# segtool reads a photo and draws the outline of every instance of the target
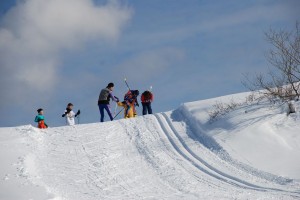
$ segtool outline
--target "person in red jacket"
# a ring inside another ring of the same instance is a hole
[[[141,98],[141,100],[143,108],[143,115],[152,114],[152,110],[151,103],[152,103],[154,99],[154,95],[149,91],[147,89],[146,91],[142,93]]]

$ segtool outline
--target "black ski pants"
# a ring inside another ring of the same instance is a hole
[[[143,109],[143,115],[147,115],[147,113],[150,114],[152,114],[151,102],[147,102],[149,103],[142,103]]]

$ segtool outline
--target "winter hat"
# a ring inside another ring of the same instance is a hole
[[[108,88],[114,87],[114,83],[109,83],[107,87]]]
[[[134,95],[138,96],[139,94],[139,90],[134,90],[133,93]]]
[[[41,108],[40,108],[36,111],[39,113],[44,110]]]
[[[72,103],[68,103],[69,104],[66,106],[70,107],[68,106],[73,106],[73,104]]]

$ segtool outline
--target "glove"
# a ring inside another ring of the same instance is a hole
[[[79,109],[75,115],[76,118],[78,115],[81,115],[79,114],[81,113]]]
[[[137,102],[136,101],[136,106],[139,107],[139,103]]]
[[[66,115],[66,113],[61,116],[63,117],[67,116]]]
[[[119,98],[115,96],[114,97],[117,101],[118,102],[119,102]]]

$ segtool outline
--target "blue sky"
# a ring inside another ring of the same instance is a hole
[[[241,83],[243,73],[265,72],[268,66],[265,56],[266,51],[270,48],[264,37],[264,33],[270,28],[290,30],[294,27],[296,20],[300,20],[300,2],[296,0],[259,0],[241,1],[231,0],[225,1],[193,0],[153,0],[149,1],[131,0],[124,1],[84,0],[42,0],[10,1],[0,2],[0,28],[1,102],[0,111],[1,115],[0,126],[14,126],[28,124],[34,124],[33,120],[39,107],[44,108],[47,123],[51,126],[60,126],[65,122],[61,115],[67,103],[73,102],[75,110],[82,109],[81,123],[99,122],[99,115],[97,101],[100,90],[110,82],[115,82],[115,96],[122,97],[127,90],[123,80],[126,76],[131,88],[143,91],[152,85],[155,96],[153,107],[155,112],[167,111],[177,108],[181,103],[241,92],[246,90]]]

